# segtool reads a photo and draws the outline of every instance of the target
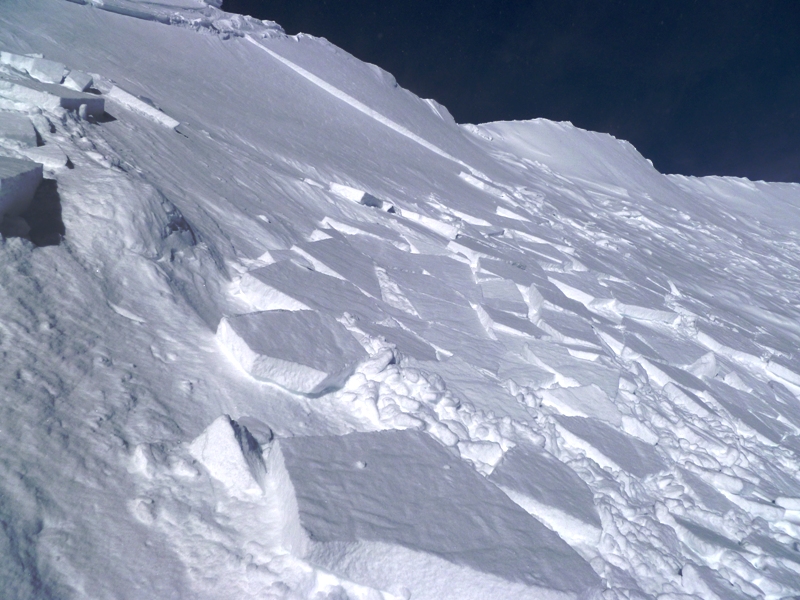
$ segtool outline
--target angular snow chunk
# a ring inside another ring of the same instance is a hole
[[[490,307],[518,314],[527,315],[528,311],[528,306],[517,286],[514,282],[504,279],[489,279],[479,283],[482,290],[486,304]]]
[[[619,427],[622,423],[622,415],[603,390],[594,384],[586,386],[550,389],[540,391],[543,404],[556,409],[562,414],[567,416],[594,417]]]
[[[5,64],[19,71],[27,72],[32,67],[35,57],[20,55],[3,51],[0,54],[0,64]]]
[[[357,250],[343,238],[339,237],[335,238],[328,236],[328,239],[303,244],[298,247],[310,261],[322,264],[333,272],[336,276],[349,281],[365,292],[377,298],[381,298],[381,289],[372,260]]]
[[[221,482],[232,496],[242,498],[263,495],[265,488],[266,468],[259,444],[246,428],[234,421],[226,414],[215,420],[208,428],[189,445],[189,452],[197,460],[202,463],[213,477]]]
[[[407,587],[413,598],[443,600],[453,598],[575,598],[598,585],[599,578],[585,561],[561,539],[509,499],[504,493],[428,436],[415,430],[351,434],[338,437],[309,437],[280,440],[286,467],[296,491],[301,523],[318,543],[307,559],[353,581],[382,589]]]
[[[257,379],[277,384],[291,391],[307,394],[317,394],[342,385],[366,354],[350,332],[334,319],[313,311],[293,311],[278,310],[253,313],[223,318],[217,331],[219,341],[248,373]]]
[[[374,322],[383,320],[386,316],[374,298],[370,298],[351,283],[298,265],[293,261],[285,260],[248,272],[248,298],[279,298],[286,302],[287,298],[308,307],[324,312],[338,318],[346,312]]]
[[[10,158],[0,157],[0,221],[6,215],[15,216],[25,211],[30,204],[43,177],[42,165],[29,161]]]
[[[259,544],[275,544],[301,557],[308,551],[308,537],[300,523],[294,488],[285,467],[279,444],[275,441],[263,447],[244,424],[246,417],[237,422],[224,414],[205,429],[188,447],[190,454],[207,469],[212,477],[222,483],[230,496],[240,501],[257,504],[258,511],[254,516],[263,522],[254,525],[268,525],[258,529]]]
[[[592,493],[587,485],[573,470],[550,454],[532,447],[519,445],[507,452],[502,461],[489,476],[489,480],[496,484],[513,500],[531,514],[541,520],[570,544],[582,543],[597,544],[601,531],[601,521],[595,506]]]
[[[536,338],[540,338],[545,335],[545,332],[528,320],[512,314],[492,307],[487,305],[482,305],[483,310],[491,321],[490,325],[494,331],[519,335],[527,335]]]
[[[714,397],[722,406],[743,423],[762,435],[769,440],[777,444],[781,443],[784,437],[794,432],[794,428],[781,421],[781,415],[772,404],[758,396],[732,387],[716,379],[709,379],[708,384],[711,388]]]
[[[335,183],[330,183],[329,189],[333,193],[340,197],[355,203],[388,211],[393,208],[392,205],[364,191],[344,185]]]
[[[561,338],[565,341],[571,340],[577,342],[581,342],[599,346],[599,341],[591,323],[584,319],[565,312],[559,312],[546,309],[542,309],[538,312],[541,319],[539,325],[557,339]]]
[[[423,340],[412,333],[398,327],[390,327],[378,324],[359,322],[358,327],[366,333],[374,337],[382,337],[388,342],[395,345],[403,355],[423,361],[437,361],[436,352],[434,348]]]
[[[41,58],[35,58],[30,66],[27,70],[29,75],[35,79],[45,83],[58,84],[62,83],[66,69],[64,64],[54,61]]]
[[[148,118],[165,127],[173,129],[180,125],[179,121],[169,116],[140,99],[116,86],[113,86],[106,95],[110,99],[130,110],[138,113]]]
[[[92,76],[81,71],[75,70],[71,70],[65,79],[63,85],[73,90],[80,92],[84,92],[92,86],[93,82]]]
[[[522,221],[530,221],[529,219],[512,211],[505,208],[499,205],[496,210],[496,214],[499,216],[515,220]]]
[[[556,419],[561,433],[569,443],[582,449],[590,459],[591,458],[603,466],[617,467],[637,477],[642,478],[660,472],[665,468],[665,464],[652,446],[617,430],[596,419],[579,417],[568,417],[557,415]]]
[[[285,310],[309,310],[308,306],[286,294],[272,287],[267,285],[258,277],[250,273],[245,273],[239,281],[239,291],[244,298],[252,307],[258,311]]]
[[[618,391],[620,375],[619,371],[608,368],[598,363],[575,358],[569,353],[568,349],[543,341],[531,339],[525,342],[524,356],[535,366],[543,367],[558,375],[558,377],[574,381],[573,385],[587,385],[594,384],[601,388],[609,397],[614,397]]]
[[[458,228],[448,223],[405,209],[400,212],[402,217],[419,224],[427,229],[448,239],[453,240],[458,236],[459,230]]]
[[[729,500],[715,487],[704,481],[700,476],[685,469],[679,467],[678,471],[686,484],[691,487],[702,504],[710,510],[715,511],[722,515],[738,507]]]
[[[36,147],[37,143],[36,132],[30,119],[26,115],[9,112],[0,112],[0,138],[14,141],[25,147]]]
[[[69,159],[62,149],[57,145],[53,144],[49,144],[44,146],[24,149],[19,151],[31,160],[42,165],[45,169],[52,170],[57,170],[67,167],[69,163]]]
[[[85,114],[97,118],[104,114],[104,100],[101,96],[74,91],[60,85],[44,83],[29,79],[4,79],[0,77],[0,98],[4,97],[16,102],[30,104],[46,110],[53,110],[57,108],[63,108],[67,110],[81,110],[81,106],[85,106]]]

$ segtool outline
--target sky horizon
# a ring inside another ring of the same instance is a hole
[[[422,97],[433,98],[447,107],[459,123],[545,118],[611,134],[629,141],[663,173],[740,176],[756,180],[800,182],[800,36],[793,35],[800,23],[800,7],[786,2],[680,2],[646,5],[625,0],[593,6],[578,2],[515,2],[495,0],[480,3],[449,0],[379,4],[365,1],[304,3],[281,0],[224,0],[223,10],[276,21],[290,34],[302,32],[325,38],[364,61],[374,63],[393,74],[400,85]]]

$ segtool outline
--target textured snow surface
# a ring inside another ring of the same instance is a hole
[[[309,35],[286,36],[277,24],[229,14],[200,0],[5,0],[0,15],[0,258],[0,587],[2,598],[227,599],[573,598],[613,600],[772,599],[800,597],[800,185],[661,175],[629,143],[546,120],[461,126],[442,107],[399,88],[391,75]]]

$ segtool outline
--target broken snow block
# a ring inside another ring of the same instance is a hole
[[[27,70],[29,75],[35,79],[45,83],[55,84],[59,84],[63,81],[66,68],[64,64],[54,61],[41,58],[35,58],[30,66]]]
[[[636,477],[643,478],[661,471],[666,468],[664,463],[653,446],[637,439],[610,426],[598,419],[557,415],[555,418],[558,424],[559,433],[564,437],[568,444],[579,448],[585,452],[586,456],[594,460],[603,467],[623,470]]]
[[[528,312],[528,306],[517,286],[513,281],[502,279],[489,279],[479,283],[482,290],[486,305],[496,309],[527,316]]]
[[[36,132],[30,119],[26,116],[22,114],[10,112],[0,112],[0,138],[8,140],[12,140],[24,147],[37,147],[37,142]]]
[[[86,73],[76,70],[71,70],[65,79],[63,85],[73,90],[80,92],[84,92],[91,87],[94,78]]]
[[[29,148],[20,150],[21,153],[31,160],[42,165],[46,169],[54,171],[67,167],[69,160],[67,156],[61,148],[55,144],[49,144],[44,146]]]
[[[313,311],[297,311],[275,310],[228,317],[222,320],[216,334],[221,343],[247,372],[257,379],[273,383],[293,392],[315,395],[341,386],[353,372],[357,364],[366,357],[366,353],[348,330],[334,319]]]
[[[2,51],[0,54],[0,64],[5,64],[19,71],[27,72],[32,66],[35,58],[30,56],[20,55],[9,52]]]
[[[364,191],[341,184],[330,183],[330,191],[340,197],[348,200],[352,202],[379,209],[388,211],[393,208],[391,204],[379,199]]]
[[[29,161],[10,158],[0,157],[0,221],[6,215],[15,216],[26,210],[30,204],[43,177],[42,165]]]
[[[30,79],[5,79],[0,76],[0,98],[6,98],[15,102],[29,104],[45,110],[53,110],[60,107],[69,110],[81,110],[81,106],[85,105],[85,114],[97,118],[101,117],[104,113],[104,100],[101,96],[74,91],[60,85],[44,83]]]
[[[180,125],[179,121],[171,117],[137,97],[114,85],[107,94],[107,97],[127,109],[140,114],[167,128],[174,129]]]
[[[412,429],[322,437],[304,437],[279,440],[285,465],[296,494],[300,520],[313,541],[307,560],[352,581],[385,590],[406,588],[414,599],[491,598],[495,600],[526,598],[579,598],[601,583],[589,564],[559,537],[512,501],[498,488],[426,434]]]
[[[604,391],[594,383],[587,386],[563,387],[541,390],[542,404],[551,408],[566,416],[591,417],[599,419],[617,427],[622,426],[622,415]]]
[[[262,525],[258,532],[262,544],[271,542],[301,556],[307,551],[308,539],[300,524],[294,490],[283,463],[282,453],[275,443],[262,447],[245,425],[232,419],[227,415],[222,415],[206,428],[188,447],[189,453],[204,466],[211,476],[222,484],[229,496],[237,500],[257,504],[258,509],[256,516],[261,522],[250,525]]]
[[[495,331],[515,335],[525,335],[537,338],[542,338],[546,333],[543,331],[526,318],[522,318],[512,314],[492,307],[488,305],[482,305],[485,315],[489,320],[488,327],[490,327]]]
[[[601,532],[601,521],[594,504],[592,492],[583,480],[570,468],[547,452],[528,446],[517,446],[510,450],[488,478],[503,490],[513,501],[554,530],[570,544],[598,544]]]
[[[202,463],[213,477],[222,483],[231,495],[242,497],[264,495],[266,469],[259,444],[246,428],[241,426],[227,415],[218,418],[199,436],[189,445],[189,452],[197,460]]]
[[[381,298],[381,288],[375,272],[375,266],[372,260],[357,250],[343,238],[338,237],[302,244],[294,248],[298,251],[314,265],[315,269],[322,272],[329,269],[329,274],[351,282],[365,292],[377,298]]]

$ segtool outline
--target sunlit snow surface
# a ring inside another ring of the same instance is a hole
[[[389,74],[311,36],[286,37],[277,25],[230,15],[196,0],[126,1],[4,0],[0,16],[0,156],[43,164],[44,178],[26,212],[7,215],[0,227],[0,592],[1,598],[273,598],[358,599],[429,598],[778,599],[800,595],[800,359],[800,185],[660,175],[629,143],[548,120],[457,126],[444,107],[400,89]]]

